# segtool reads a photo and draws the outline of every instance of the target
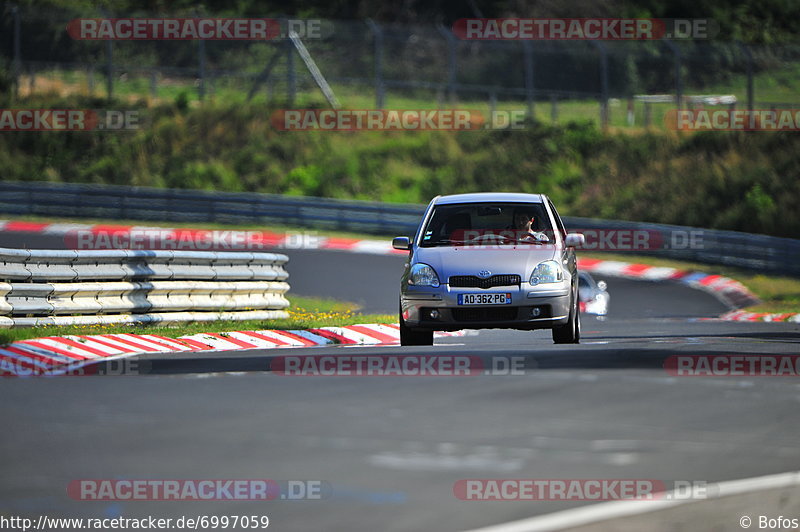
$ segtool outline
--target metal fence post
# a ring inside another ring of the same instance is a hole
[[[744,43],[740,42],[738,44],[743,51],[747,62],[746,66],[747,84],[747,100],[748,110],[754,109],[754,83],[753,60],[752,54],[749,48]]]
[[[109,38],[106,42],[106,68],[107,72],[106,81],[107,96],[108,100],[111,100],[113,96],[113,53],[112,42]]]
[[[106,41],[106,85],[107,99],[111,100],[113,96],[113,42],[109,37]],[[101,9],[102,18],[110,19],[111,17],[109,13],[105,9]]]
[[[535,78],[534,73],[534,61],[531,41],[523,40],[522,42],[524,61],[524,70],[526,97],[526,101],[528,110],[528,114],[531,119],[535,117],[535,91],[534,82]]]
[[[674,71],[675,81],[676,103],[677,108],[679,111],[682,107],[683,92],[681,71],[682,69],[682,58],[680,50],[674,43],[668,40],[663,40],[664,44],[674,53]]]
[[[157,72],[154,68],[151,72],[150,81],[150,87],[151,97],[156,100],[157,96]]]
[[[198,42],[199,64],[199,82],[198,91],[199,99],[203,102],[205,95],[206,56],[205,45],[205,40],[201,38]]]
[[[551,121],[555,124],[558,120],[558,110],[557,95],[551,93]]]
[[[296,75],[294,61],[293,47],[290,40],[287,38],[285,42],[287,65],[287,102],[289,105],[293,105],[296,94]]]
[[[589,41],[600,52],[601,66],[601,91],[600,114],[601,126],[604,130],[608,128],[609,122],[609,107],[608,103],[609,97],[608,70],[608,53],[605,45],[598,41]]]
[[[384,37],[383,31],[378,24],[371,19],[365,20],[373,33],[374,45],[374,81],[376,104],[376,109],[383,109],[385,102],[385,86],[383,76],[383,59]]]
[[[630,128],[635,125],[635,107],[633,98],[629,96],[627,104],[627,124]]]
[[[14,96],[19,97],[19,86],[21,70],[21,27],[19,9],[17,5],[12,5],[12,11],[14,32],[13,43],[13,74]]]
[[[457,44],[457,40],[450,30],[441,24],[440,23],[437,27],[440,33],[442,34],[446,41],[448,49],[448,70],[447,89],[449,98],[452,103],[455,99],[456,84],[457,82],[457,52],[456,48]]]

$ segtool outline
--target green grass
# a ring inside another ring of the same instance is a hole
[[[48,336],[83,335],[124,333],[145,334],[154,334],[172,338],[188,335],[209,332],[223,333],[227,331],[244,330],[293,329],[305,329],[329,326],[341,326],[362,323],[393,323],[397,321],[397,315],[363,314],[357,312],[358,306],[352,303],[327,299],[296,296],[290,294],[286,297],[290,300],[289,318],[282,320],[248,321],[221,321],[179,324],[174,326],[120,325],[94,325],[59,327],[51,326],[0,330],[0,345],[6,345],[15,341]]]
[[[129,102],[168,103],[184,97],[192,108],[200,105],[198,88],[192,80],[173,79],[159,80],[155,98],[151,94],[149,77],[131,75],[127,80],[114,79],[114,97]],[[759,102],[800,104],[800,64],[788,63],[783,68],[757,73],[754,78],[756,108]],[[422,91],[420,96],[411,96],[401,93],[388,92],[384,106],[395,109],[434,109],[438,107],[452,107],[479,111],[489,117],[491,107],[487,97],[476,98],[469,96],[453,101],[438,101],[434,92]],[[89,94],[88,76],[81,71],[51,70],[38,73],[42,91],[50,91],[62,94]],[[246,105],[250,82],[221,79],[206,85],[206,98],[209,103],[219,105]],[[597,100],[564,100],[557,103],[556,122],[585,121],[600,125],[600,106]],[[634,126],[628,125],[626,100],[612,99],[609,110],[609,127],[631,132],[643,131],[645,119],[644,103],[634,102]],[[376,108],[374,88],[342,85],[333,88],[342,108],[361,109]],[[747,77],[743,74],[733,76],[726,83],[700,88],[685,87],[684,94],[734,94],[739,101],[738,108],[747,106]],[[315,88],[297,91],[292,108],[329,107],[320,91]],[[675,106],[671,104],[652,104],[649,128],[657,130],[665,130],[664,113]],[[553,110],[550,102],[537,101],[535,107],[536,120],[546,124],[553,124]],[[499,111],[526,110],[525,101],[498,101],[494,108]],[[105,77],[95,72],[94,96],[105,97]],[[261,86],[252,99],[252,103],[269,104],[265,86]],[[284,91],[276,90],[273,95],[274,101],[286,100]],[[27,89],[29,80],[24,75],[21,84],[24,93]]]
[[[703,272],[722,275],[741,282],[762,300],[761,304],[749,307],[745,310],[752,312],[779,313],[795,313],[800,312],[800,279],[787,277],[765,275],[760,273],[726,266],[713,265],[629,254],[619,254],[588,252],[580,252],[578,257],[583,258],[619,261],[645,264],[662,267],[669,267],[683,270]]]

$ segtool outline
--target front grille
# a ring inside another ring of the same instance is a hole
[[[517,319],[518,307],[511,307],[507,308],[464,308],[452,309],[453,320],[467,322],[474,322],[479,321],[483,322],[500,321],[512,321]]]
[[[459,275],[461,276],[450,276],[449,283],[451,287],[472,288],[477,288],[486,289],[494,287],[520,285],[521,279],[520,275],[514,274],[505,274],[501,275],[496,275],[486,278],[482,278],[475,276]]]

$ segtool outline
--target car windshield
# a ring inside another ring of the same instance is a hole
[[[543,204],[539,203],[469,203],[437,206],[424,229],[421,243],[422,247],[447,246],[474,246],[490,244],[501,245],[541,245],[553,241],[554,237],[551,223]]]

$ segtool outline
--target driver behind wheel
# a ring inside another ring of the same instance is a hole
[[[548,237],[544,232],[536,230],[536,219],[534,213],[523,211],[517,211],[514,215],[514,221],[512,229],[516,231],[517,236],[515,237],[519,240],[536,240],[546,242],[550,241]]]

